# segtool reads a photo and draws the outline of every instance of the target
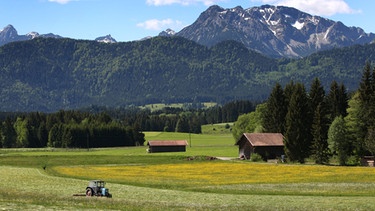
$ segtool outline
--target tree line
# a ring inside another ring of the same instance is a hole
[[[51,147],[74,148],[109,147],[143,145],[145,141],[144,134],[135,128],[125,126],[119,122],[114,120],[108,115],[104,113],[93,115],[85,112],[75,111],[66,111],[62,110],[58,112],[51,114],[36,112],[18,115],[8,116],[5,118],[0,127],[0,147],[5,148],[28,148]]]
[[[145,139],[142,131],[157,131],[174,132],[201,133],[201,126],[204,124],[212,124],[226,122],[233,122],[237,119],[239,115],[253,111],[255,107],[254,103],[244,100],[237,100],[226,104],[222,106],[218,105],[210,108],[203,108],[203,105],[195,104],[187,104],[182,108],[165,107],[161,110],[153,111],[136,107],[127,107],[114,109],[103,107],[94,106],[80,110],[74,110],[68,111],[60,110],[59,112],[47,114],[39,112],[25,113],[0,113],[0,147],[5,148],[22,148],[26,147],[31,148],[47,147],[70,148],[85,148],[106,147],[129,146],[144,145]]]
[[[243,132],[263,132],[282,133],[284,137],[285,153],[290,161],[304,163],[307,158],[312,158],[318,164],[328,163],[330,158],[337,157],[338,162],[342,165],[353,164],[358,164],[361,158],[366,155],[375,155],[375,69],[369,62],[364,67],[362,78],[358,90],[349,94],[344,84],[334,81],[331,83],[330,90],[326,93],[319,79],[315,78],[312,82],[308,92],[303,84],[291,82],[284,87],[277,83],[274,87],[266,102],[257,106],[254,112],[242,115],[236,121],[232,131],[234,136],[237,140]]]
[[[166,106],[158,110],[153,111],[150,109],[146,109],[133,106],[134,107],[127,107],[114,109],[103,107],[95,107],[87,108],[88,111],[96,113],[104,112],[115,118],[120,120],[125,125],[137,128],[142,131],[153,131],[176,132],[180,132],[201,133],[201,126],[207,124],[212,124],[230,122],[236,121],[239,115],[253,111],[255,109],[256,103],[248,100],[236,100],[222,105],[218,105],[211,107],[204,107],[201,103],[185,104],[180,108]]]

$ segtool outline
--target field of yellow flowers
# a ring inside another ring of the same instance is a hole
[[[169,164],[137,165],[110,165],[88,166],[57,166],[52,169],[60,175],[78,178],[93,179],[98,178],[119,183],[155,187],[167,187],[173,189],[206,190],[221,190],[221,192],[264,193],[274,192],[273,187],[283,187],[276,190],[288,194],[299,193],[317,195],[325,194],[332,195],[349,195],[353,194],[360,195],[367,195],[375,194],[375,168],[355,167],[324,166],[318,165],[293,165],[262,163],[257,163],[234,161],[205,161],[201,162],[190,162]]]
[[[365,167],[346,167],[334,166],[263,163],[235,160],[226,161],[198,159],[190,160],[191,156],[202,155],[237,156],[236,147],[224,145],[222,146],[196,147],[189,147],[186,153],[164,153],[146,154],[145,147],[133,148],[99,149],[81,150],[61,150],[39,149],[0,150],[0,209],[7,210],[144,210],[375,210],[375,203],[371,203],[375,198],[375,168]],[[104,179],[113,196],[111,199],[102,198],[72,197],[77,193],[84,193],[88,182],[92,179]]]

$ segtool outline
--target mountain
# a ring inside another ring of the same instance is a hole
[[[293,80],[308,85],[315,77],[319,77],[327,91],[333,80],[344,83],[349,92],[357,89],[361,76],[366,61],[375,61],[375,44],[359,45],[343,48],[338,48],[313,54],[303,59],[272,59],[249,49],[241,43],[234,41],[224,41],[209,48],[181,37],[156,37],[142,41],[124,42],[115,43],[110,45],[94,41],[66,39],[38,38],[22,42],[14,42],[0,47],[0,111],[40,111],[49,112],[64,109],[76,109],[92,105],[116,107],[134,104],[141,105],[152,103],[218,102],[225,103],[232,100],[245,99],[261,102],[267,98],[276,81],[284,85]]]
[[[5,45],[5,44],[17,41],[24,41],[33,39],[38,37],[49,38],[63,38],[62,36],[56,35],[52,33],[44,34],[41,35],[37,32],[32,32],[28,33],[25,35],[18,35],[17,31],[13,26],[9,24],[1,30],[0,31],[0,46]],[[107,35],[105,36],[99,37],[94,40],[98,42],[110,43],[114,43],[118,42],[110,35]]]
[[[173,30],[168,28],[168,29],[161,32],[160,32],[158,36],[165,36],[170,37],[168,36],[173,36],[177,33]]]
[[[209,49],[192,41],[179,37],[156,37],[142,41],[124,42],[115,43],[110,45],[94,41],[65,39],[52,39],[38,38],[22,42],[14,42],[0,47],[0,111],[55,111],[61,109],[75,109],[92,105],[107,106],[114,107],[135,104],[186,102],[226,102],[236,99],[261,99],[268,94],[268,90],[264,88],[265,84],[259,84],[255,79],[255,74],[273,70],[277,71],[277,61],[249,50],[240,43],[229,41],[217,45]],[[255,93],[243,90],[262,90]]]
[[[107,35],[105,36],[99,37],[94,40],[98,42],[109,43],[117,43],[117,42],[111,35]]]
[[[313,16],[293,8],[281,6],[273,6],[267,5],[245,9],[239,6],[231,9],[226,9],[215,5],[210,7],[200,15],[196,21],[192,24],[179,31],[176,35],[195,41],[206,46],[212,46],[224,40],[235,40],[242,43],[248,48],[269,56],[276,58],[283,57],[295,58],[307,56],[318,51],[358,44],[364,44],[372,42],[375,38],[375,34],[371,33],[365,33],[364,30],[358,27],[348,27],[341,23],[317,16]]]
[[[16,29],[11,25],[8,25],[1,30],[0,31],[0,46],[4,45],[11,42],[19,41],[23,41],[33,39],[37,37],[54,38],[62,38],[61,36],[52,34],[52,33],[41,35],[39,33],[35,32],[31,32],[25,35],[18,35],[18,33]]]

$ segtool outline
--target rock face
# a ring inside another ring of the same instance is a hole
[[[111,43],[117,43],[117,42],[111,35],[107,35],[105,36],[99,37],[94,40],[98,42]]]
[[[181,36],[207,46],[211,46],[226,40],[235,40],[245,44],[246,47],[253,49],[263,54],[273,57],[288,57],[292,58],[305,56],[318,51],[328,49],[335,47],[342,47],[357,44],[363,44],[372,42],[375,38],[375,34],[371,33],[365,33],[363,29],[356,27],[348,27],[341,23],[317,16],[311,15],[290,7],[264,5],[264,6],[245,9],[239,6],[228,10],[218,6],[212,6],[202,13],[196,21],[191,25],[186,27],[176,34],[176,36]]]
[[[165,36],[168,37],[173,36],[177,33],[173,30],[168,28],[168,29],[163,31],[159,33],[159,36]]]

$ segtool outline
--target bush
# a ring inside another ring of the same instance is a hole
[[[263,160],[262,156],[256,153],[252,153],[250,156],[250,161],[255,162],[259,162],[263,161]]]

